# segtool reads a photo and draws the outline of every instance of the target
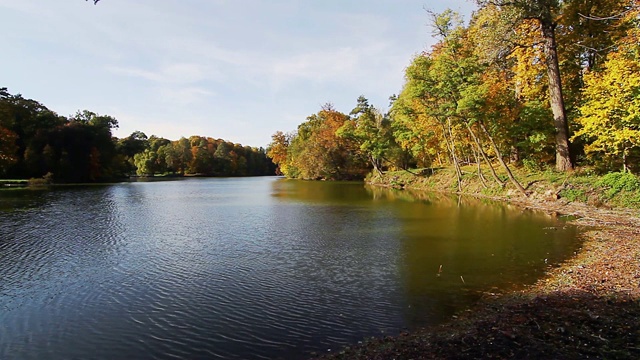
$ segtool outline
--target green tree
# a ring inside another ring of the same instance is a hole
[[[136,173],[141,176],[154,176],[158,172],[157,170],[158,156],[157,152],[147,148],[144,152],[138,153],[134,155],[134,162],[137,169]]]
[[[141,131],[135,131],[127,137],[118,140],[116,145],[117,153],[122,157],[120,166],[123,173],[127,174],[131,174],[136,171],[135,158],[134,160],[135,155],[143,152],[149,148],[149,141],[147,135]]]
[[[0,126],[0,174],[5,174],[9,167],[16,163],[18,159],[16,155],[17,149],[16,143],[17,135],[11,131],[7,129]]]
[[[229,176],[233,174],[232,159],[232,147],[227,143],[223,141],[219,144],[214,153],[213,158],[215,162],[214,165],[213,173],[220,176]]]
[[[380,173],[385,158],[393,143],[393,138],[391,133],[389,121],[376,109],[372,106],[364,96],[360,96],[357,100],[357,105],[351,112],[352,119],[346,122],[337,131],[338,136],[350,139],[358,146],[362,155],[368,159],[375,170]]]

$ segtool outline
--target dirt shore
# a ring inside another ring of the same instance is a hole
[[[505,294],[487,294],[474,308],[457,315],[445,324],[393,337],[370,339],[357,346],[346,348],[336,353],[324,355],[323,359],[584,359],[640,359],[640,210],[606,209],[558,200],[549,202],[524,198],[503,200],[525,207],[565,215],[575,215],[576,219],[569,222],[583,228],[584,244],[576,256],[559,266],[550,268],[545,276],[535,284],[517,292]]]

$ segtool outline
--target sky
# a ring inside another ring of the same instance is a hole
[[[97,5],[83,0],[0,0],[0,23],[3,27],[0,37],[0,87],[7,87],[10,93],[37,100],[58,114],[68,116],[85,109],[115,117],[120,124],[114,136],[125,137],[137,130],[173,140],[194,135],[220,138],[245,145],[265,148],[276,131],[292,131],[310,115],[318,112],[323,104],[332,103],[337,110],[347,113],[355,107],[358,96],[363,95],[380,110],[387,111],[390,95],[399,93],[404,82],[403,73],[413,56],[434,45],[426,9],[438,12],[450,8],[469,18],[474,6],[472,1],[460,0],[183,0],[101,0]]]

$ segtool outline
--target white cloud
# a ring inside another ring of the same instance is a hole
[[[141,78],[151,81],[156,82],[162,82],[162,74],[155,72],[141,69],[137,68],[131,68],[115,66],[108,66],[107,70],[114,74],[134,77]]]
[[[231,140],[253,145],[260,138],[267,142],[274,128],[290,131],[327,101],[333,101],[340,111],[349,111],[358,95],[364,94],[377,106],[386,106],[388,95],[399,91],[403,81],[402,73],[412,54],[423,50],[428,38],[427,18],[422,13],[425,2],[435,4],[434,0],[390,0],[369,2],[365,5],[337,0],[208,1],[140,0],[135,1],[105,0],[96,5],[81,0],[0,0],[0,21],[11,31],[0,39],[0,47],[13,50],[0,57],[0,76],[10,88],[41,101],[54,110],[64,113],[69,109],[88,109],[116,116],[126,137],[134,129],[171,138],[196,134],[218,137],[235,136]],[[464,0],[452,0],[436,6],[454,6]]]
[[[186,106],[196,104],[216,95],[214,92],[202,87],[161,87],[158,91],[162,100],[178,106]]]
[[[161,66],[155,70],[150,70],[134,67],[112,66],[107,66],[106,69],[112,73],[139,78],[154,82],[172,84],[190,84],[212,79],[217,78],[221,76],[219,72],[210,68],[203,64],[191,63],[175,63]]]
[[[288,58],[276,58],[271,65],[269,71],[273,79],[277,82],[304,80],[308,79],[316,81],[320,81],[338,78],[352,73],[360,62],[361,56],[361,52],[353,48],[338,48],[325,51],[318,51],[306,53],[302,53]]]

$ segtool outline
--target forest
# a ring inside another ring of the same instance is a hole
[[[510,170],[515,167],[531,171],[571,172],[578,167],[599,174],[617,171],[638,174],[640,166],[640,0],[477,0],[478,8],[466,24],[456,12],[448,10],[442,13],[425,12],[437,43],[428,50],[417,54],[405,69],[405,83],[399,94],[391,96],[389,110],[384,112],[370,104],[365,96],[359,97],[353,110],[344,114],[328,104],[302,122],[295,131],[275,133],[266,153],[278,167],[279,173],[291,178],[336,180],[362,178],[369,172],[418,168],[451,167],[455,169],[459,189],[463,166],[477,166],[478,176],[484,179],[483,171],[497,182],[511,181],[517,189],[524,190]],[[497,167],[508,175],[508,180],[496,176]]]
[[[112,130],[118,128],[118,121],[113,117],[84,110],[68,117],[59,115],[36,100],[28,99],[19,94],[10,94],[7,88],[0,88],[0,178],[11,179],[42,179],[47,182],[68,183],[102,182],[119,180],[133,175],[144,176],[164,175],[245,176],[274,175],[275,165],[267,158],[265,149],[246,146],[219,139],[199,136],[184,137],[174,141],[154,136],[148,136],[139,130],[120,140],[112,135]]]

